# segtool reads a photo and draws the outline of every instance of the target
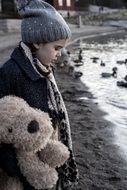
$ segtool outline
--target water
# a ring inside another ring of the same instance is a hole
[[[125,79],[124,78],[127,74],[127,66],[124,64],[117,64],[117,60],[123,60],[127,59],[127,40],[126,36],[112,36],[107,36],[109,37],[95,39],[91,39],[87,41],[79,41],[75,46],[75,57],[78,52],[78,48],[83,48],[83,53],[84,65],[78,68],[77,70],[81,70],[83,73],[81,79],[89,88],[95,98],[94,102],[97,102],[101,109],[107,113],[105,118],[114,124],[114,143],[120,147],[120,151],[123,155],[124,153],[124,157],[127,161],[127,88],[119,87],[116,84],[117,81]],[[112,68],[117,66],[118,70],[118,78],[109,77],[111,78],[102,78],[100,73],[105,72],[112,73]],[[93,63],[91,57],[98,57],[99,59],[97,63]],[[105,66],[100,66],[101,60],[105,63]]]

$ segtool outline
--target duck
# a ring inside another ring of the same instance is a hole
[[[112,69],[112,73],[106,73],[108,72],[101,73],[101,76],[104,78],[114,77],[115,79],[117,76],[117,72],[118,68],[117,67],[113,67]]]
[[[77,67],[84,65],[84,62],[79,62],[74,64],[76,68]]]
[[[78,59],[74,60],[75,64],[76,62],[75,66],[80,66],[84,64],[82,54],[82,49],[79,50]]]
[[[100,58],[96,57],[91,57],[93,58],[89,58],[93,60],[93,63],[97,63],[97,60]]]
[[[124,78],[124,79],[127,83],[127,74]]]
[[[124,64],[126,65],[127,63],[127,59],[123,60],[118,60],[116,63],[121,65]]]
[[[121,81],[117,81],[117,86],[126,87],[127,89],[127,75],[123,78],[125,79]]]
[[[76,79],[80,78],[83,74],[83,73],[79,71],[75,71],[74,74],[74,78]]]
[[[117,86],[124,87],[126,87],[127,89],[127,82],[123,81],[117,81]]]
[[[105,66],[106,64],[101,60],[100,66]]]

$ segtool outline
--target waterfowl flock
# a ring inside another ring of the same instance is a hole
[[[81,71],[77,71],[76,72],[75,67],[83,66],[84,65],[83,54],[83,49],[80,48],[78,51],[78,52],[71,56],[70,55],[71,53],[70,52],[66,54],[67,57],[67,54],[69,58],[70,58],[72,59],[68,59],[68,63],[64,66],[68,67],[68,74],[72,76],[76,79],[77,79],[84,75],[83,74]],[[116,66],[111,69],[111,72],[103,72],[99,75],[101,75],[101,78],[108,78],[106,79],[113,77],[113,78],[117,78],[118,69]],[[106,63],[101,59],[98,57],[91,57],[92,63],[96,63],[100,65],[102,67],[106,67]],[[116,82],[117,86],[126,87],[127,89],[127,74],[124,78],[124,80],[118,81]],[[124,65],[127,66],[127,59],[123,60],[118,60],[117,59],[116,64],[120,65]],[[75,54],[76,56],[76,57],[74,60],[74,56]]]
[[[117,78],[118,68],[117,67],[113,67],[111,71],[112,72],[102,72],[101,74],[101,78],[111,78],[112,77]],[[94,63],[100,63],[100,66],[105,67],[106,65],[106,63],[98,57],[93,57],[89,58],[93,60],[91,61]],[[127,74],[124,78],[124,80],[118,81],[116,82],[117,86],[123,87],[127,88]],[[116,61],[116,64],[123,65],[127,66],[127,59],[123,60],[120,60]]]
[[[83,74],[81,71],[76,71],[75,68],[76,67],[82,66],[84,64],[83,59],[83,55],[82,57],[83,50],[81,49],[80,48],[77,54],[77,59],[73,59],[74,56],[71,56],[71,52],[65,48],[64,47],[61,51],[61,55],[57,61],[56,63],[57,67],[59,67],[65,69],[66,72],[71,76],[76,79],[80,78]]]

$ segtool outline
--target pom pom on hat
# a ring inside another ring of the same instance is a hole
[[[54,7],[42,0],[16,0],[18,13],[23,18],[21,26],[21,29],[22,41],[28,43],[44,43],[56,41],[62,39],[67,39],[71,37],[71,32],[67,24],[63,18]]]

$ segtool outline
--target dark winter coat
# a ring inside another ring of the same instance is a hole
[[[46,78],[41,77],[34,69],[29,60],[25,57],[21,48],[17,47],[13,52],[10,59],[0,68],[0,98],[6,95],[15,95],[22,98],[27,101],[30,106],[38,108],[42,110],[43,111],[48,112],[47,90],[47,83]]]
[[[48,112],[47,87],[47,83],[46,78],[42,77],[35,71],[30,62],[26,56],[24,56],[22,49],[18,46],[13,52],[11,55],[10,59],[0,68],[0,98],[1,98],[6,95],[15,95],[22,98],[27,101],[27,102],[30,106],[38,108],[42,110],[43,111]],[[31,185],[27,183],[25,177],[23,177],[17,164],[17,162],[15,150],[11,145],[2,144],[2,146],[0,146],[0,167],[10,176],[18,176],[23,184],[24,186],[24,190],[34,190],[34,187],[31,187]]]
[[[0,98],[1,98],[6,95],[15,95],[22,98],[27,101],[28,104],[32,107],[34,107],[42,110],[43,111],[48,112],[52,119],[53,123],[57,122],[55,120],[59,119],[60,116],[48,109],[48,91],[47,80],[46,78],[41,76],[33,67],[28,58],[25,56],[23,51],[21,47],[17,47],[13,52],[10,59],[0,68]],[[25,177],[23,177],[17,164],[15,149],[10,145],[2,145],[2,147],[0,147],[0,168],[1,168],[9,175],[13,177],[14,176],[18,176],[20,180],[23,184],[24,186],[24,190],[36,190],[26,181]],[[66,180],[66,182],[70,187],[70,182],[76,182],[77,178],[76,176],[77,176],[76,166],[72,152],[71,151],[71,156],[67,166],[65,166],[68,175],[65,174],[64,169],[59,168],[59,175],[62,171],[63,184]],[[65,188],[61,187],[64,189],[67,189],[67,185]],[[65,138],[66,142],[69,140]],[[68,137],[68,133],[67,136],[65,137]]]

